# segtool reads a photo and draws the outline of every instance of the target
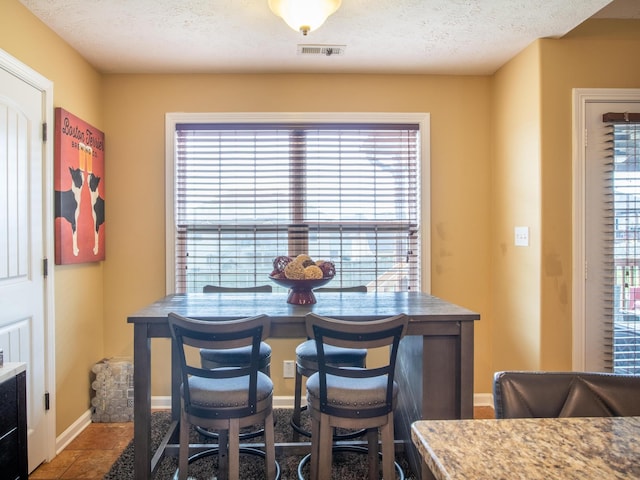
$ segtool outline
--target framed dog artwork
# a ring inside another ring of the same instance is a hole
[[[63,109],[55,108],[54,166],[55,214],[55,261],[56,265],[83,263],[105,260],[105,226],[104,133]]]

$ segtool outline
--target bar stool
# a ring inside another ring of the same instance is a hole
[[[251,357],[251,346],[228,349],[200,349],[201,367],[210,369],[226,367],[246,366],[249,365]],[[263,285],[248,287],[225,287],[214,285],[207,285],[203,287],[203,293],[216,293],[220,292],[239,293],[266,292],[272,292],[272,285]],[[269,376],[270,374],[270,365],[272,350],[269,344],[263,341],[260,343],[259,358],[259,370]],[[239,436],[243,441],[252,438],[260,436],[265,432],[261,429],[249,432],[244,432]],[[210,438],[217,438],[216,432],[211,432],[197,425],[196,430],[201,434]]]
[[[294,431],[294,441],[298,440],[300,435],[311,437],[311,432],[301,426],[301,413],[308,408],[301,405],[302,401],[302,376],[308,378],[318,371],[318,358],[315,340],[307,340],[296,347],[296,364],[294,402],[294,407],[290,423]],[[325,360],[335,366],[354,367],[364,368],[366,363],[367,349],[349,349],[331,346],[327,346],[325,350]],[[355,438],[364,434],[362,430],[350,433],[336,434],[336,438],[346,439]]]
[[[178,480],[186,480],[189,462],[207,455],[217,454],[219,459],[219,478],[230,478],[234,480],[239,478],[239,453],[257,454],[265,458],[265,467],[268,480],[279,477],[279,467],[275,458],[275,438],[273,422],[273,384],[270,378],[258,369],[260,342],[269,335],[269,321],[266,315],[227,321],[215,322],[193,319],[170,313],[168,317],[172,338],[178,352],[182,376],[179,460]],[[236,368],[220,368],[211,370],[190,362],[189,350],[205,347],[219,349],[236,348],[248,345],[251,349],[251,359],[249,365]],[[191,423],[220,431],[218,447],[189,457],[189,427]],[[265,434],[264,451],[251,448],[239,448],[239,429],[263,422]]]
[[[394,458],[393,414],[399,386],[393,379],[399,343],[407,329],[408,317],[403,314],[379,320],[365,321],[348,321],[329,318],[310,313],[306,317],[307,334],[316,342],[318,354],[318,371],[307,380],[307,399],[312,419],[312,451],[301,461],[298,471],[299,476],[305,463],[311,460],[311,480],[331,479],[332,452],[340,447],[333,447],[333,428],[363,428],[367,430],[369,466],[369,480],[378,479],[378,429],[380,430],[383,479],[388,480],[394,478],[395,470],[400,469]],[[375,368],[352,368],[336,367],[326,362],[325,352],[328,345],[346,348],[372,348],[390,346],[389,362],[383,366]]]
[[[294,393],[294,408],[290,423],[294,431],[294,441],[299,440],[299,434],[310,438],[312,433],[301,426],[301,412],[307,408],[302,406],[302,376],[308,378],[318,370],[316,345],[314,340],[307,340],[296,347],[296,367]],[[335,366],[354,367],[365,368],[367,349],[350,349],[328,346],[325,350],[325,358],[327,362]],[[323,287],[313,290],[317,292],[367,292],[367,286],[362,285],[351,287]],[[341,439],[345,440],[361,436],[365,433],[360,430],[355,432],[336,435],[336,439]]]

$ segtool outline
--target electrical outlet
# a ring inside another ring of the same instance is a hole
[[[295,369],[295,365],[293,360],[285,360],[283,363],[283,378],[294,378],[295,372],[294,367]]]

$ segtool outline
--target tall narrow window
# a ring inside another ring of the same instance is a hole
[[[200,292],[205,284],[240,287],[267,283],[276,256],[308,253],[312,258],[331,260],[336,264],[337,274],[331,286],[366,285],[371,291],[404,291],[420,289],[420,256],[419,193],[420,133],[419,124],[389,124],[317,123],[311,124],[175,123],[174,217],[175,241],[175,292]]]
[[[605,202],[611,206],[605,217],[605,224],[611,225],[612,243],[613,248],[607,250],[607,256],[611,259],[613,266],[609,290],[612,297],[613,315],[609,317],[613,322],[606,330],[605,345],[611,345],[605,356],[606,364],[614,373],[640,374],[640,122],[640,114],[623,114],[607,113],[603,117],[606,127],[606,134],[610,145],[609,156],[610,188],[606,194]]]
[[[640,107],[640,103],[605,101],[585,101],[585,176],[584,243],[585,247],[584,296],[584,369],[590,371],[604,371],[640,375],[640,124],[633,122],[633,114],[616,114],[611,111],[628,111]]]

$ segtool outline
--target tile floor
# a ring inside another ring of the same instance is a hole
[[[29,476],[29,480],[79,480],[102,479],[117,458],[133,437],[133,422],[126,423],[92,423],[57,456],[51,462],[41,465]],[[494,418],[494,412],[492,407],[475,407],[474,412],[474,417],[479,419]]]
[[[28,478],[38,480],[79,480],[102,479],[115,461],[133,437],[133,422],[125,423],[92,423],[59,454],[51,462],[40,465]]]

